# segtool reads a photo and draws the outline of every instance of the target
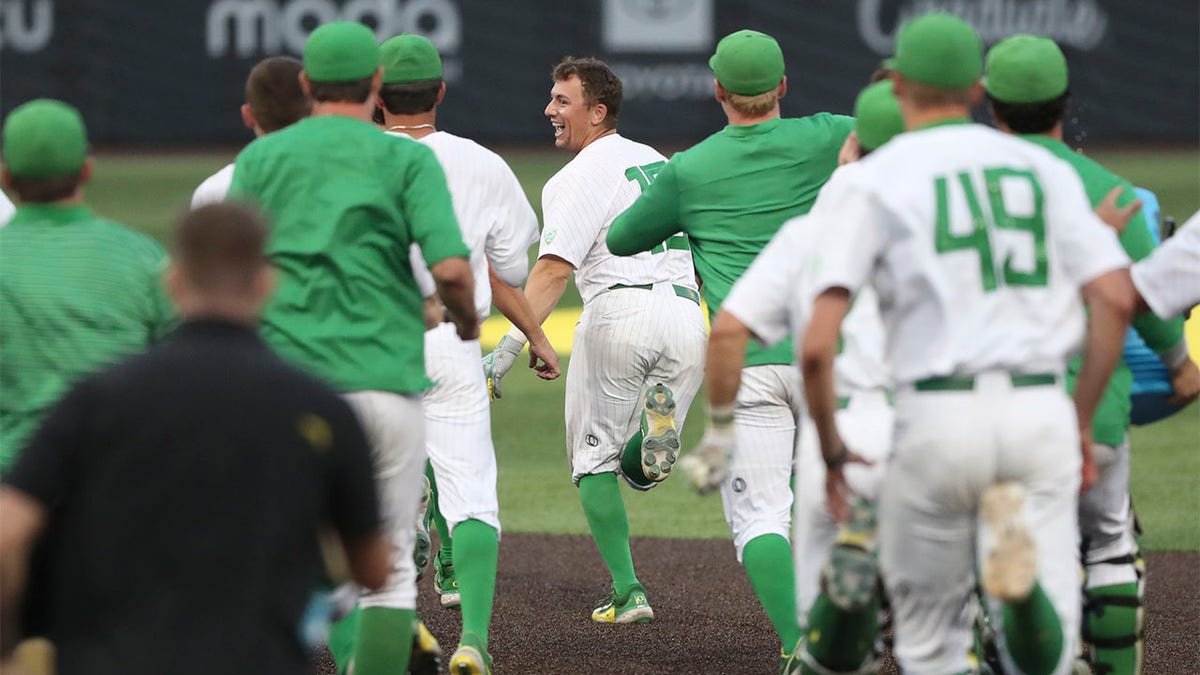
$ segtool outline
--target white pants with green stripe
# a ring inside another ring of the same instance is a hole
[[[968,653],[972,640],[974,571],[987,546],[978,512],[979,499],[988,487],[999,482],[1016,482],[1025,489],[1024,517],[1037,546],[1038,581],[1056,611],[1064,633],[1064,648],[1054,673],[1069,672],[1078,641],[1080,616],[1077,510],[1081,462],[1077,422],[1072,403],[1061,384],[1015,387],[1008,372],[989,372],[976,376],[972,390],[918,392],[906,387],[896,394],[895,447],[883,478],[879,504],[880,565],[892,605],[895,624],[895,655],[905,673],[947,673],[969,671]],[[997,626],[1002,660],[1007,671],[1017,672],[1005,648],[1001,607],[992,600],[989,613]]]
[[[393,544],[392,571],[382,589],[362,594],[359,603],[361,607],[380,607],[392,609],[416,609],[416,567],[413,561],[416,519],[422,495],[422,480],[426,458],[424,443],[424,421],[420,395],[402,395],[389,392],[363,391],[344,394],[345,399],[355,411],[370,443],[376,474],[376,484],[384,523]]]

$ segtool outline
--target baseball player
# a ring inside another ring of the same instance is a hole
[[[1200,302],[1200,211],[1185,222],[1178,232],[1148,257],[1134,264],[1131,270],[1131,277],[1138,293],[1139,304],[1161,317],[1168,318],[1182,315]]]
[[[1092,430],[1100,482],[1079,501],[1079,517],[1085,573],[1083,636],[1093,663],[1114,675],[1133,675],[1141,671],[1143,563],[1135,537],[1132,508],[1128,488],[1130,465],[1129,436],[1132,374],[1122,358],[1116,368],[1098,408]],[[1123,192],[1116,205],[1124,206],[1136,199],[1133,186],[1062,142],[1062,121],[1070,108],[1066,58],[1051,39],[1018,34],[995,45],[988,53],[985,86],[992,113],[1001,129],[1046,149],[1072,166],[1082,181],[1091,204],[1099,204],[1115,187]],[[1200,389],[1200,371],[1189,357],[1181,316],[1163,319],[1147,312],[1134,318],[1132,325],[1149,347],[1157,353],[1170,373],[1176,394],[1193,400]],[[1139,260],[1150,254],[1156,244],[1141,213],[1136,213],[1119,240],[1130,259]],[[1068,370],[1070,386],[1080,366],[1077,358]]]
[[[167,256],[155,241],[126,227],[97,217],[83,202],[83,191],[93,172],[84,122],[76,109],[58,101],[43,99],[20,105],[11,112],[3,125],[3,186],[17,196],[21,206],[0,234],[0,387],[0,473],[6,473],[47,410],[80,378],[145,348],[163,338],[174,327],[175,315],[161,284]]]
[[[959,18],[938,12],[913,19],[898,32],[894,87],[908,131],[834,178],[825,188],[819,217],[822,236],[805,282],[816,296],[800,353],[806,398],[827,468],[826,489],[835,514],[844,513],[848,494],[846,465],[863,459],[847,448],[834,419],[837,407],[833,370],[840,328],[852,295],[867,282],[876,290],[887,337],[887,360],[896,388],[894,445],[880,487],[878,532],[881,570],[893,608],[896,658],[905,673],[955,673],[968,671],[974,560],[979,546],[980,576],[996,626],[1002,664],[1013,672],[1063,673],[1071,669],[1079,626],[1079,556],[1076,543],[1078,493],[1096,481],[1090,438],[1094,413],[1119,355],[1133,305],[1125,255],[1113,235],[1093,213],[1079,179],[1070,166],[1038,146],[970,122],[969,112],[981,94],[982,46],[979,36]],[[1087,340],[1072,402],[1062,385],[1068,359],[1086,333]]]
[[[482,356],[478,340],[461,341],[448,323],[425,333],[426,366],[434,385],[425,395],[426,446],[435,479],[435,507],[443,546],[438,555],[435,587],[443,591],[443,602],[456,591],[462,609],[462,636],[448,667],[454,675],[484,675],[492,671],[487,637],[495,587],[499,531],[495,452],[492,442],[488,394],[480,360]],[[439,53],[426,37],[402,34],[383,43],[380,48],[384,84],[379,100],[388,133],[413,138],[431,148],[445,172],[458,221],[471,253],[476,307],[482,320],[491,308],[493,283],[519,288],[528,274],[528,248],[538,240],[538,221],[516,177],[502,158],[479,144],[436,128],[436,112],[446,93]],[[531,339],[531,352],[545,364],[536,372],[546,380],[558,377],[558,359],[520,292],[507,292],[501,306],[514,295],[521,308],[513,314],[516,322]]]
[[[782,52],[774,37],[744,29],[721,39],[709,63],[715,74],[715,92],[730,125],[663,165],[656,179],[608,231],[607,246],[616,255],[628,255],[645,251],[682,232],[689,240],[710,313],[717,312],[732,285],[787,219],[809,212],[819,190],[837,166],[838,153],[854,125],[853,118],[822,113],[804,118],[781,119],[779,100],[787,91]],[[790,484],[793,452],[802,404],[790,340],[768,349],[756,344],[748,346],[739,388],[735,370],[722,382],[708,381],[711,423],[703,445],[717,446],[721,459],[732,450],[730,471],[710,471],[706,464],[694,479],[702,490],[720,487],[726,519],[732,531],[736,553],[780,639],[785,657],[799,638],[792,554],[788,538],[793,497]]]
[[[812,424],[803,424],[796,445],[795,502],[792,523],[797,605],[802,628],[817,639],[784,646],[803,664],[804,672],[872,672],[878,605],[875,563],[854,535],[870,528],[871,509],[865,508],[866,526],[844,531],[839,555],[831,561],[825,587],[832,591],[817,600],[822,567],[830,557],[838,531],[827,510],[824,497],[824,469]],[[747,345],[752,337],[771,347],[794,335],[801,335],[807,319],[808,299],[799,286],[817,234],[806,216],[797,216],[786,223],[733,286],[714,322],[705,366],[710,406],[733,403],[736,393],[727,384],[737,387]],[[865,286],[857,295],[841,331],[842,345],[834,368],[838,397],[837,427],[873,465],[850,467],[848,478],[857,495],[873,499],[890,444],[893,414],[888,399],[890,385],[883,362],[883,331],[873,290]],[[855,109],[856,156],[866,156],[903,130],[903,120],[889,80],[868,86],[857,99]],[[813,211],[820,208],[819,196]]]
[[[311,101],[300,86],[299,75],[303,68],[301,62],[291,57],[273,56],[262,60],[250,71],[245,86],[245,102],[240,109],[241,118],[246,127],[252,130],[257,138],[286,127],[308,116],[311,111]],[[235,165],[230,163],[202,182],[195,190],[191,202],[192,208],[224,201],[229,191]]]
[[[305,46],[300,84],[313,103],[313,116],[253,141],[236,159],[230,195],[259,203],[275,223],[267,251],[279,273],[279,286],[262,319],[262,335],[278,353],[335,386],[358,412],[371,442],[385,518],[395,545],[392,575],[382,590],[362,594],[353,669],[359,674],[406,672],[415,617],[414,529],[425,459],[421,393],[429,384],[424,367],[422,299],[413,277],[409,253],[411,243],[419,244],[461,339],[472,340],[479,334],[468,251],[458,228],[444,175],[433,153],[425,145],[383,134],[369,122],[383,76],[374,35],[365,25],[335,21],[315,29]]]
[[[700,383],[706,333],[688,244],[683,236],[661,238],[654,250],[629,258],[616,258],[604,243],[608,227],[653,181],[667,160],[651,147],[628,140],[617,133],[622,84],[609,67],[599,60],[567,58],[554,68],[550,101],[545,110],[554,131],[555,146],[576,156],[543,187],[544,228],[538,258],[525,291],[537,319],[543,322],[558,302],[572,271],[584,303],[568,371],[565,408],[568,457],[591,533],[612,577],[612,592],[591,612],[593,621],[607,623],[650,622],[655,614],[635,573],[629,546],[629,525],[616,477],[618,471],[635,489],[650,489],[669,476],[679,449],[678,432]],[[509,332],[485,362],[492,382],[498,382],[513,364],[526,338],[515,329]]]

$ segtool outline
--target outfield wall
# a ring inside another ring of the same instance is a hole
[[[337,19],[361,20],[374,28],[381,39],[400,32],[419,32],[431,38],[443,54],[451,94],[441,113],[441,125],[489,142],[544,140],[551,134],[542,112],[548,96],[550,67],[563,55],[595,55],[610,61],[625,81],[626,97],[621,126],[629,136],[649,140],[695,140],[724,124],[719,109],[711,100],[712,81],[706,62],[720,36],[747,26],[777,35],[787,58],[790,88],[784,104],[786,116],[825,110],[846,112],[875,65],[891,52],[897,24],[915,13],[937,8],[958,13],[973,23],[989,44],[1017,32],[1031,32],[1056,38],[1068,54],[1078,107],[1067,134],[1076,142],[1193,142],[1200,138],[1196,101],[1200,99],[1200,2],[1176,0],[1149,3],[1138,0],[173,0],[0,0],[0,113],[32,98],[49,96],[66,100],[82,108],[95,141],[160,146],[244,141],[248,136],[237,114],[244,77],[256,60],[271,54],[299,54],[310,30],[320,23]]]

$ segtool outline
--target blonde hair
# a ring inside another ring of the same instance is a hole
[[[907,98],[918,108],[925,108],[949,105],[957,105],[972,106],[972,86],[948,89],[917,82],[910,80],[906,80],[904,85]]]
[[[771,112],[778,103],[778,86],[768,91],[757,95],[743,95],[727,92],[727,100],[732,108],[737,112],[748,117],[758,117]]]

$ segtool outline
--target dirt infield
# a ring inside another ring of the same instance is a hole
[[[618,626],[593,624],[589,617],[590,610],[606,592],[606,572],[589,537],[505,534],[501,546],[496,605],[490,643],[497,675],[544,675],[564,673],[663,675],[669,673],[768,674],[778,672],[777,642],[734,555],[731,542],[718,540],[634,539],[633,556],[657,616],[650,625]],[[1146,656],[1144,672],[1148,675],[1200,674],[1200,554],[1167,552],[1148,555]],[[459,616],[438,606],[429,575],[421,583],[420,612],[429,628],[442,643],[448,659],[458,635]],[[331,665],[324,659],[315,672],[333,673]],[[895,672],[889,665],[881,672]]]

